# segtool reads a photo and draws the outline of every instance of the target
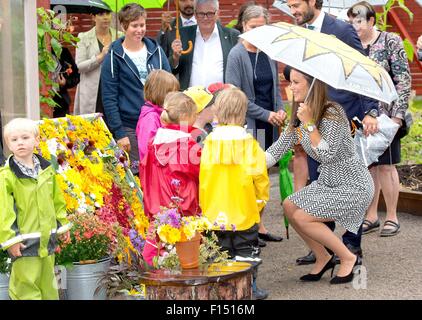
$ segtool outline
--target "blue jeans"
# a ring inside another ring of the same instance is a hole
[[[362,232],[362,224],[359,229],[357,234],[355,234],[349,231],[347,231],[342,235],[343,242],[346,246],[348,244],[353,246],[354,247],[360,248],[361,246]],[[317,169],[319,165],[319,163],[315,160],[308,156],[307,157],[308,161],[308,165],[309,177],[311,182],[317,180],[319,176]],[[325,223],[333,232],[335,229],[335,222],[333,221],[331,222],[327,222]]]

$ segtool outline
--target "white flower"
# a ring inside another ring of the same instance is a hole
[[[58,144],[56,138],[53,138],[46,141],[48,148],[49,151],[51,155],[55,155],[57,154],[57,150]]]

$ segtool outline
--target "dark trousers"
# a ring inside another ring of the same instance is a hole
[[[360,248],[361,244],[362,234],[362,224],[359,229],[357,234],[355,234],[349,231],[347,231],[343,234],[342,238],[345,245],[349,244],[351,246]],[[317,169],[320,164],[315,160],[308,156],[307,155],[308,165],[309,177],[311,182],[317,180],[319,176],[319,171],[318,173]],[[333,222],[327,222],[325,223],[333,232],[335,229],[335,222],[331,221]]]
[[[238,231],[215,231],[222,251],[228,251],[230,258],[234,258],[235,256],[248,257],[255,258],[253,257],[258,257],[260,252],[258,244],[258,232],[259,226],[256,224],[250,228],[246,230]]]

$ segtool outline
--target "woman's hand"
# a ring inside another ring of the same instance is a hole
[[[300,103],[297,112],[297,116],[300,121],[304,124],[305,124],[309,123],[313,121],[312,117],[312,113],[310,108],[307,104],[303,103]]]
[[[102,62],[107,54],[110,46],[110,43],[109,45],[105,45],[102,50],[100,54],[97,55],[97,61],[98,63],[102,63]]]
[[[270,112],[270,114],[268,118],[268,122],[274,126],[278,126],[277,127],[281,126],[284,120],[280,114],[275,112]]]
[[[21,243],[19,243],[12,245],[8,250],[8,252],[14,257],[21,257],[22,255],[21,250],[26,248],[26,246]]]
[[[284,122],[287,116],[287,113],[282,109],[280,109],[277,113],[279,114],[282,119],[283,123]]]
[[[128,137],[125,137],[118,140],[117,143],[121,149],[122,148],[124,151],[129,152],[130,152],[131,148],[130,141]]]

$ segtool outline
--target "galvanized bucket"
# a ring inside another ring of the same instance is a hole
[[[94,293],[99,285],[99,280],[108,270],[110,266],[110,258],[105,258],[107,259],[99,260],[97,263],[87,264],[74,263],[73,268],[68,268],[66,273],[67,293],[67,300],[107,300],[106,291],[103,287],[96,295]]]
[[[0,300],[9,300],[8,287],[9,289],[9,275],[7,274],[0,273]]]

